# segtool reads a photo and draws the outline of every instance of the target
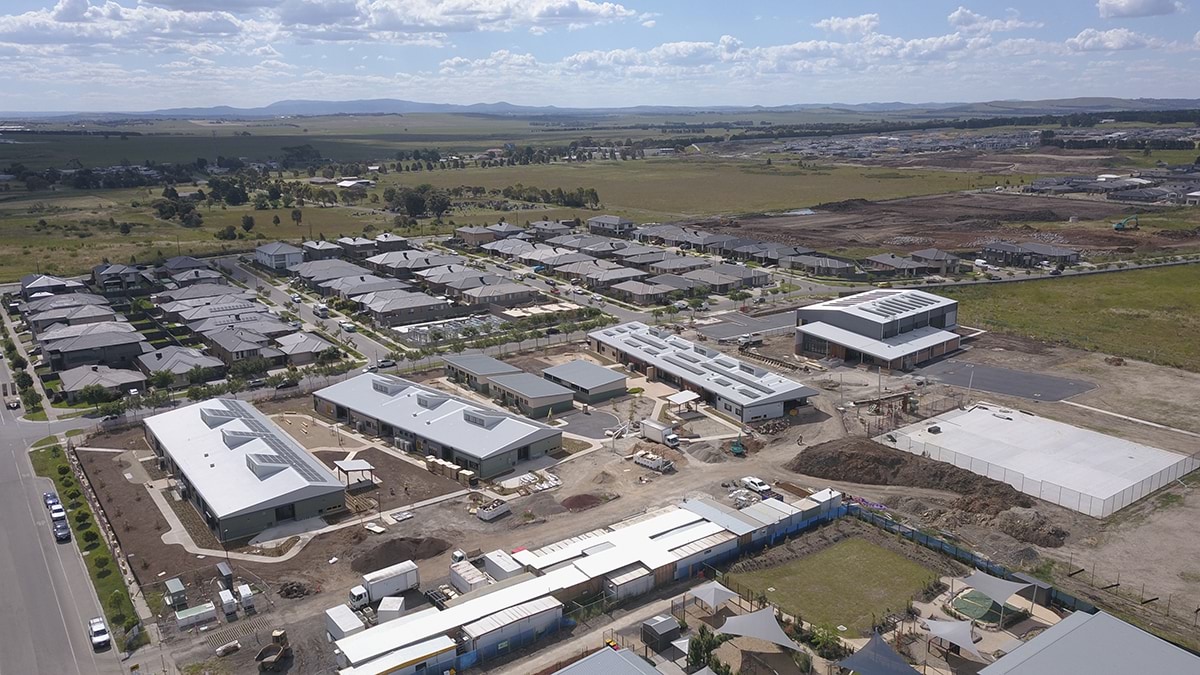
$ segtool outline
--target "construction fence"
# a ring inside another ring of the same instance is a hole
[[[1147,478],[1115,494],[1105,497],[1090,495],[1049,481],[1030,478],[1020,472],[963,453],[959,453],[931,443],[916,441],[903,434],[895,434],[892,444],[897,449],[956,466],[981,476],[1009,484],[1018,491],[1051,503],[1097,518],[1104,518],[1168,485],[1200,467],[1200,452],[1189,456],[1180,455],[1178,461]]]

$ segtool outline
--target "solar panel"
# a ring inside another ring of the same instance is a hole
[[[273,451],[274,455],[260,454],[260,461],[267,463],[277,463],[286,464],[309,482],[324,482],[324,478],[302,457],[294,446],[282,439],[250,409],[241,401],[225,399],[217,399],[225,407],[224,411],[205,409],[214,417],[225,417],[241,421],[251,431],[247,432],[229,431],[230,435],[244,436],[251,433]]]

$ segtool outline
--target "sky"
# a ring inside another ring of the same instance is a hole
[[[641,105],[780,105],[800,103],[945,102],[1092,96],[1200,98],[1200,0],[1013,0],[1009,2],[914,0],[815,2],[807,0],[443,0],[2,0],[0,8],[0,109],[11,111],[128,111],[215,105],[254,107],[285,99],[336,100],[390,98],[443,103],[509,102],[517,104],[598,107]]]

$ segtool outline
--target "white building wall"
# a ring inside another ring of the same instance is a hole
[[[549,610],[512,622],[476,638],[470,648],[476,650],[494,648],[501,643],[521,636],[530,632],[536,632],[545,633],[557,625],[562,616],[562,609],[561,605]]]

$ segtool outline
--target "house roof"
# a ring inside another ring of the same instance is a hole
[[[332,293],[344,294],[349,297],[360,295],[373,291],[396,290],[409,289],[410,285],[396,279],[381,277],[371,274],[343,277],[324,282],[318,285],[322,288],[329,289]]]
[[[399,241],[400,242],[406,242],[408,238],[388,232],[383,232],[374,238],[375,242],[380,243],[387,243]]]
[[[650,283],[659,284],[671,287],[674,290],[688,290],[699,287],[706,287],[708,284],[700,280],[673,274],[664,274],[651,277],[645,281]]]
[[[238,327],[230,326],[205,333],[206,338],[227,351],[232,353],[257,350],[266,345],[269,341],[267,337],[259,333]]]
[[[21,313],[28,314],[42,312],[57,308],[84,305],[108,305],[110,301],[99,295],[88,293],[78,292],[69,294],[57,295],[31,300],[21,307]]]
[[[605,214],[586,219],[589,224],[600,224],[612,225],[621,224],[632,224],[633,221],[618,216]]]
[[[161,292],[156,297],[157,302],[172,302],[230,295],[241,296],[247,299],[251,299],[255,296],[251,291],[232,288],[226,284],[200,283],[183,288]]]
[[[124,345],[142,343],[143,347],[143,352],[151,350],[146,341],[146,337],[139,332],[96,332],[83,334],[76,337],[66,338],[45,344],[44,350],[48,352],[66,353]]]
[[[617,382],[624,382],[627,377],[623,374],[587,361],[578,360],[565,363],[543,370],[543,376],[552,376],[557,379],[576,385],[583,389],[592,389]]]
[[[711,263],[696,257],[688,256],[678,256],[674,257],[668,257],[662,260],[651,263],[651,267],[661,270],[685,270],[698,269],[710,266]]]
[[[589,281],[596,282],[604,282],[618,280],[636,279],[648,276],[648,273],[632,268],[617,267],[606,269],[598,269],[587,273],[585,276]]]
[[[332,343],[314,334],[303,332],[298,332],[278,337],[275,341],[279,350],[286,355],[294,355],[306,353],[320,353],[336,347]]]
[[[44,345],[61,340],[91,334],[114,333],[136,333],[137,329],[128,321],[104,321],[73,325],[58,325],[50,327],[37,336],[38,342]]]
[[[826,340],[887,361],[909,356],[934,346],[943,344],[956,338],[957,334],[929,326],[920,328],[883,339],[876,339],[823,322],[818,321],[804,324],[796,329],[803,333]]]
[[[443,446],[453,448],[463,454],[483,459],[541,440],[561,436],[561,432],[543,424],[436,390],[393,376],[367,373],[315,392],[314,396],[348,408],[362,415],[373,417],[394,427],[434,441]]]
[[[948,252],[934,248],[913,251],[910,255],[914,258],[920,258],[925,260],[948,261],[954,261],[960,258]]]
[[[225,365],[217,358],[203,354],[198,350],[186,347],[171,345],[155,351],[144,354],[138,358],[139,365],[147,372],[167,371],[177,375],[185,374],[197,365],[204,368],[221,368]]]
[[[336,242],[339,246],[366,247],[372,247],[376,244],[374,240],[358,236],[348,236],[337,239]]]
[[[445,305],[450,304],[446,299],[432,297],[423,293],[414,292],[398,289],[371,292],[358,297],[358,302],[374,312],[385,313],[410,308]]]
[[[342,247],[327,241],[322,240],[320,241],[307,241],[303,243],[303,247],[314,250],[334,250],[341,251]]]
[[[63,391],[70,392],[76,392],[89,385],[97,385],[109,389],[136,384],[144,384],[146,379],[142,373],[130,370],[114,369],[101,365],[86,365],[59,372]]]
[[[247,402],[229,399],[212,399],[146,418],[143,423],[161,443],[165,451],[179,467],[193,489],[198,492],[214,516],[222,519],[293,503],[302,499],[343,491],[345,487],[331,472],[288,434]]]
[[[284,242],[274,242],[257,247],[256,251],[268,255],[282,255],[303,253],[301,249]]]
[[[649,283],[641,281],[632,280],[613,284],[612,289],[634,295],[641,295],[645,296],[662,295],[676,291],[674,287],[668,285],[656,283]]]
[[[714,268],[694,270],[684,273],[682,277],[714,286],[732,284],[738,281],[740,278],[717,272]]]
[[[460,234],[490,234],[494,233],[487,227],[481,226],[462,226],[455,229],[455,233]]]
[[[491,382],[500,387],[529,398],[541,398],[555,396],[563,396],[569,398],[573,396],[573,392],[565,387],[530,373],[518,372],[519,373],[497,375],[490,378]]]
[[[30,315],[26,317],[26,321],[40,323],[48,321],[54,322],[99,317],[116,318],[116,312],[106,305],[99,305],[85,304],[68,307],[61,307]]]
[[[500,222],[486,227],[486,229],[496,233],[516,233],[523,232],[523,229],[515,225],[505,222]]]
[[[896,269],[914,269],[926,267],[924,264],[890,253],[871,256],[865,259],[870,262],[882,265]]]
[[[796,262],[805,267],[816,267],[834,269],[843,269],[856,267],[853,263],[832,258],[819,256],[807,255],[798,255],[796,256],[787,256],[781,259],[781,262],[790,261]]]
[[[537,291],[529,286],[515,283],[497,283],[499,284],[485,285],[463,291],[465,296],[477,299],[485,299],[491,297],[499,297],[526,293],[531,294]]]
[[[167,259],[162,265],[163,269],[172,274],[185,270],[204,268],[210,267],[206,262],[191,256],[176,256]]]
[[[223,274],[211,269],[185,269],[170,275],[171,280],[177,282],[200,279],[214,280],[223,278]]]
[[[317,283],[343,277],[370,274],[370,270],[345,260],[335,259],[309,261],[291,266],[287,270],[305,279]]]
[[[79,282],[43,274],[31,274],[22,277],[20,281],[22,290],[28,290],[33,291],[46,289],[63,288],[83,288],[83,284]]]
[[[493,375],[515,373],[521,372],[520,368],[483,354],[461,354],[443,356],[443,361],[459,369],[477,376],[489,377]]]

